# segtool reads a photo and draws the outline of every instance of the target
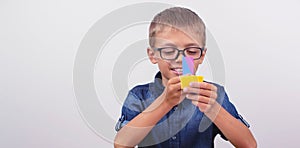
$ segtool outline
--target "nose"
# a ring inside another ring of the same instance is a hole
[[[179,52],[181,53],[177,53],[179,54],[176,60],[176,62],[182,62],[183,53]]]

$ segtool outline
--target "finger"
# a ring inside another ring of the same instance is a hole
[[[182,90],[186,93],[189,94],[200,94],[200,89],[199,88],[186,87]]]
[[[192,100],[192,104],[195,104],[193,105],[198,106],[198,103],[200,102]]]
[[[212,98],[217,98],[217,93],[214,91],[204,89],[189,87],[188,87],[183,90],[183,91],[188,94],[195,94],[204,96]]]
[[[206,96],[207,97],[216,99],[217,97],[217,93],[214,91],[202,89],[200,89],[199,94],[203,96]]]
[[[201,112],[206,112],[211,106],[212,105],[200,103],[196,101],[191,102],[196,106],[198,107]]]
[[[181,91],[181,83],[176,83],[178,84],[174,84],[174,87],[177,89],[175,90]]]
[[[173,84],[180,83],[180,79],[177,75],[176,77],[174,77],[170,79],[169,79],[168,83],[169,85]]]
[[[202,103],[209,104],[210,102],[210,98],[203,96],[197,95],[189,94],[185,96],[187,97],[185,98],[192,100],[192,101],[196,101],[200,103]]]
[[[170,91],[181,91],[181,84],[179,83],[175,84],[172,84],[168,86]]]
[[[210,110],[211,105],[202,103],[196,101],[192,101],[193,104],[198,107],[201,112],[206,112],[209,108]]]
[[[217,91],[217,87],[212,84],[205,82],[192,82],[191,84],[190,82],[190,87],[196,88],[200,88],[208,90]]]

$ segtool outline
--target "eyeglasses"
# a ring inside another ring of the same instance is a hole
[[[195,60],[197,60],[201,58],[203,50],[203,48],[197,47],[188,47],[182,50],[177,49],[179,48],[171,47],[163,47],[161,48],[154,48],[154,49],[159,51],[160,53],[161,58],[165,60],[174,60],[178,58],[180,52],[182,52],[183,56],[187,57],[191,57]]]

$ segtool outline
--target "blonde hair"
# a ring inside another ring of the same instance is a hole
[[[151,22],[149,29],[149,43],[150,47],[154,47],[155,43],[155,35],[160,32],[164,31],[165,27],[169,27],[177,29],[183,32],[197,40],[198,42],[203,44],[203,46],[205,46],[206,40],[205,25],[201,18],[194,12],[189,9],[180,7],[172,7],[161,12],[156,15]]]

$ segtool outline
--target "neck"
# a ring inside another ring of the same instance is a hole
[[[165,88],[167,86],[168,80],[166,78],[162,77],[162,84]]]

